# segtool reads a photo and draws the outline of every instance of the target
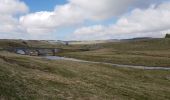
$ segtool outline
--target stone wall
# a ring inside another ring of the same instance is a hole
[[[38,56],[55,56],[58,52],[62,51],[60,49],[56,48],[11,48],[7,51],[18,53],[16,54],[20,54],[21,50],[22,51],[22,55]],[[24,52],[26,53],[23,53]]]

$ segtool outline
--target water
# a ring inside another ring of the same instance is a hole
[[[55,56],[47,56],[44,58],[51,60],[63,60],[72,61],[79,62],[90,63],[101,64],[112,65],[114,67],[129,68],[141,69],[150,70],[170,70],[170,67],[156,67],[142,66],[129,65],[117,64],[110,63],[102,62],[89,61],[72,58],[70,58]]]

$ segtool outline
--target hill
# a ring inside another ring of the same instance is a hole
[[[133,99],[144,100],[149,99],[161,100],[170,99],[170,80],[169,71],[154,70],[141,70],[125,68],[117,68],[112,66],[99,64],[95,64],[81,63],[69,61],[59,60],[61,61],[55,61],[49,60],[42,58],[36,57],[24,56],[13,54],[6,52],[0,52],[0,99],[3,100],[47,100],[75,100],[79,99],[84,100],[113,100],[113,98],[117,100],[122,100]]]
[[[0,100],[114,100],[125,100],[129,99],[136,100],[170,100],[170,70],[149,70],[141,69],[125,68],[121,68],[109,65],[84,62],[78,62],[63,60],[49,60],[42,57],[36,57],[23,55],[19,55],[15,54],[2,50],[0,52]],[[145,40],[140,40],[125,41],[117,42],[113,42],[93,44],[80,44],[65,46],[61,46],[64,50],[58,55],[62,56],[78,58],[87,60],[92,61],[96,61],[116,63],[125,64],[140,65],[153,66],[164,66],[168,67],[170,64],[170,52],[169,54],[170,46],[170,39],[149,39]],[[0,44],[1,48],[21,46],[30,47],[34,46],[43,47],[49,47],[54,46],[59,47],[55,44],[52,45],[45,41],[26,41],[26,43],[20,40],[1,40]]]
[[[89,51],[71,52],[64,52],[58,55],[63,56],[64,56],[82,59],[95,61],[108,62],[118,64],[138,65],[151,66],[163,66],[170,67],[170,51],[169,53],[170,47],[170,39],[146,39],[144,40],[133,40],[129,41],[113,42],[97,44],[89,45],[74,45],[73,48],[83,48],[88,50]]]
[[[63,45],[59,44],[53,44],[45,40],[18,40],[4,39],[0,39],[0,48],[9,48],[24,47],[28,47],[29,49],[29,47],[44,48],[52,48],[55,47],[53,48],[61,46]]]

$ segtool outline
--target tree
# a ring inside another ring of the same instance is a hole
[[[170,34],[168,32],[165,37],[166,38],[170,38]]]

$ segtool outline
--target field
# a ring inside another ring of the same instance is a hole
[[[155,66],[170,67],[170,39],[152,39],[150,40],[145,40],[127,41],[117,42],[100,44],[90,45],[75,45],[71,47],[74,48],[79,48],[86,49],[89,51],[70,52],[64,52],[59,54],[60,56],[64,56],[82,59],[93,61],[97,61],[113,63],[118,64],[136,65],[151,66]]]
[[[97,64],[59,60],[49,60],[42,57],[35,57],[23,55],[19,55],[2,50],[0,52],[0,100],[170,100],[170,70],[147,70],[128,68],[120,68],[108,65],[101,64]],[[157,39],[155,40],[129,41],[124,42],[110,43],[99,44],[91,45],[71,45],[67,47],[62,46],[64,51],[59,54],[61,56],[65,56],[79,58],[92,61],[97,61],[136,65],[157,66],[170,66],[169,56],[170,57],[169,49],[170,50],[170,39]],[[2,48],[10,46],[4,44]],[[40,42],[41,46],[45,44]],[[33,44],[36,45],[40,44]]]

